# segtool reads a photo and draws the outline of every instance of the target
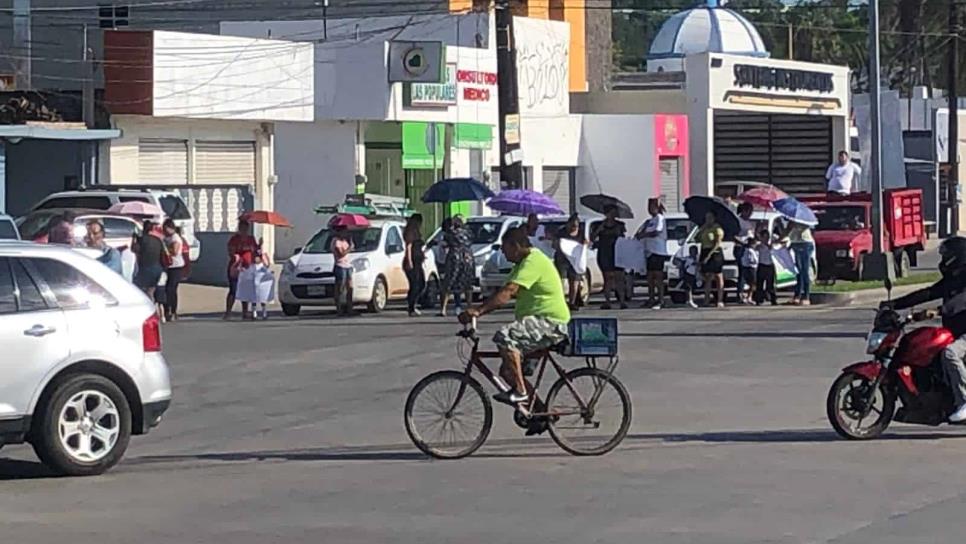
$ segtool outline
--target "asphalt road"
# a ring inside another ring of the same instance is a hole
[[[454,324],[434,318],[406,319],[399,312],[347,321],[318,316],[261,323],[186,321],[165,328],[166,350],[176,381],[176,400],[167,418],[153,434],[133,440],[126,461],[106,476],[84,479],[52,479],[35,463],[28,448],[5,448],[0,458],[0,526],[3,543],[224,543],[228,544],[426,542],[507,543],[699,543],[814,542],[865,543],[961,542],[966,529],[966,432],[895,426],[883,440],[857,444],[837,439],[824,418],[826,392],[841,366],[860,358],[871,312],[866,309],[758,309],[633,311],[622,314],[622,363],[617,373],[633,394],[634,418],[630,436],[615,452],[600,458],[571,458],[546,438],[523,439],[506,408],[497,407],[494,434],[475,458],[449,462],[427,460],[409,444],[402,425],[402,404],[412,384],[431,371],[455,366]]]

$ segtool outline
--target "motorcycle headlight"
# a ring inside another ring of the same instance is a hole
[[[868,335],[867,340],[867,354],[873,354],[877,353],[888,334],[883,332],[879,332],[873,331]]]
[[[351,262],[353,267],[356,272],[361,272],[370,269],[370,262],[368,258],[359,258]]]

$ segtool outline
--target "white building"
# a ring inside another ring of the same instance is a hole
[[[766,181],[793,193],[825,191],[824,173],[838,150],[849,149],[849,68],[768,58],[756,30],[739,15],[722,7],[701,7],[673,16],[658,33],[648,59],[649,73],[620,76],[609,93],[574,93],[571,102],[572,112],[593,115],[686,114],[690,153],[690,191],[696,194],[713,194],[717,183],[736,180]],[[632,134],[614,132],[616,141],[625,141]]]
[[[224,281],[225,242],[242,210],[275,208],[274,132],[276,122],[311,122],[314,110],[314,53],[312,45],[280,41],[157,31],[109,31],[105,33],[105,101],[112,114],[112,123],[122,136],[103,145],[100,166],[100,182],[114,185],[177,188],[186,198],[195,218],[195,230],[203,244],[202,259],[192,276],[198,281]],[[256,234],[264,238],[265,250],[272,252],[274,245],[274,228],[259,228]]]

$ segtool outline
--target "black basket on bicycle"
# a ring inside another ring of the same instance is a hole
[[[592,357],[612,357],[618,354],[618,320],[614,318],[573,318],[569,324],[570,349],[569,355]]]

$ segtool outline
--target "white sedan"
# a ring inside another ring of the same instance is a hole
[[[349,255],[353,266],[353,304],[366,304],[371,313],[384,310],[389,300],[405,298],[410,285],[402,266],[405,249],[402,235],[404,223],[393,220],[373,221],[368,228],[349,229],[355,250]],[[285,263],[279,282],[279,296],[283,313],[289,316],[298,315],[302,306],[328,306],[333,304],[334,286],[334,258],[330,250],[334,231],[326,227],[317,232],[298,252]],[[427,249],[423,265],[428,287],[423,296],[424,306],[432,306],[438,300],[439,279],[432,251]]]

